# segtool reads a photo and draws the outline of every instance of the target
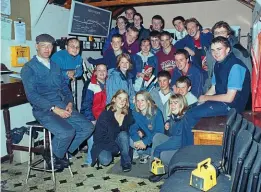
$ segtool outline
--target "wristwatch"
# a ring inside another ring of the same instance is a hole
[[[53,111],[55,108],[55,106],[52,106],[50,110],[51,111]]]

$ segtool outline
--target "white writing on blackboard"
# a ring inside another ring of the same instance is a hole
[[[100,16],[100,12],[94,10],[88,9],[88,12],[93,12],[91,13],[99,14]]]

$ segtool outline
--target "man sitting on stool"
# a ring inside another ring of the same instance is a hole
[[[83,141],[90,137],[94,129],[93,124],[80,114],[73,108],[73,99],[72,94],[63,78],[60,67],[49,59],[53,48],[53,44],[55,41],[53,37],[47,34],[42,34],[36,37],[36,43],[37,55],[24,65],[21,71],[21,75],[26,95],[28,100],[33,108],[33,114],[37,121],[53,134],[52,144],[54,156],[54,169],[63,170],[63,168],[68,167],[68,159],[66,159],[65,154],[68,150],[72,154]],[[49,167],[52,163],[47,162]]]

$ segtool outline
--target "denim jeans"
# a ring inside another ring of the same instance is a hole
[[[86,154],[85,163],[86,164],[91,165],[92,163],[91,150],[94,142],[93,141],[93,136],[92,136],[87,140],[88,150]]]
[[[75,110],[73,110],[71,117],[67,118],[62,118],[52,112],[43,112],[37,119],[39,122],[53,134],[52,145],[53,149],[53,153],[59,158],[63,158],[66,152],[68,151],[72,153],[78,148],[81,143],[89,137],[90,137],[94,129],[94,127],[92,123],[86,119],[83,115],[79,113]]]
[[[194,107],[187,112],[186,115],[188,122],[188,126],[193,127],[195,126],[202,117],[210,117],[219,116],[223,116],[227,115],[230,109],[228,105],[222,102],[212,101],[208,101],[204,103]]]
[[[118,146],[120,151],[121,161],[121,166],[124,166],[128,164],[131,164],[130,144],[130,139],[129,134],[125,131],[121,131],[117,136],[115,142],[116,142]],[[98,157],[99,163],[105,166],[106,166],[110,164],[113,158],[113,156],[112,152],[104,150],[102,150]]]

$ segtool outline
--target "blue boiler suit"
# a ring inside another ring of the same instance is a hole
[[[52,106],[56,106],[60,108],[65,109],[68,103],[71,102],[73,103],[73,98],[68,86],[64,80],[61,71],[60,67],[56,64],[50,60],[50,69],[48,68],[38,60],[35,55],[30,61],[25,64],[21,71],[21,75],[26,95],[28,100],[33,108],[33,114],[36,119],[46,128],[53,134],[52,144],[53,146],[53,153],[59,158],[63,158],[68,149],[71,154],[77,149],[79,145],[91,135],[94,129],[92,123],[86,119],[83,115],[79,113],[74,109],[70,117],[68,118],[62,118],[51,111],[50,110]]]

